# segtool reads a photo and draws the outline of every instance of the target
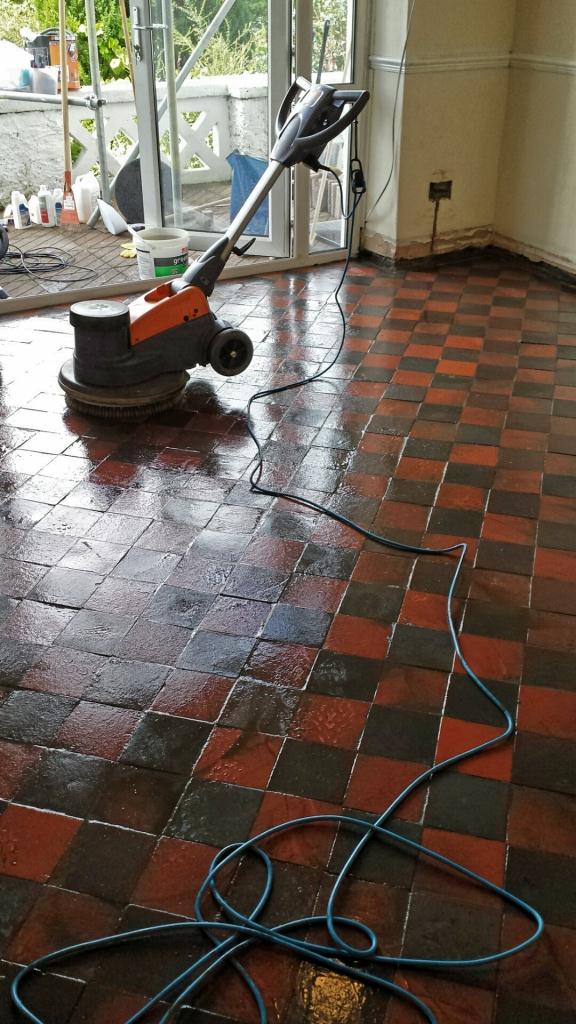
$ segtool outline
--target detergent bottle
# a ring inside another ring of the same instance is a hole
[[[38,193],[38,200],[40,215],[40,221],[43,227],[51,227],[56,226],[56,218],[54,197],[51,191],[43,185]]]
[[[30,222],[30,215],[28,206],[25,197],[21,192],[14,190],[11,194],[11,202],[13,222],[16,229],[22,229],[29,226]]]
[[[41,224],[40,208],[37,194],[32,194],[29,199],[28,205],[31,224]]]
[[[89,219],[97,204],[97,200],[100,195],[100,187],[97,179],[92,171],[78,177],[72,187],[78,218],[81,223],[86,223]]]
[[[62,211],[63,197],[63,190],[60,188],[54,188],[53,193],[55,208],[56,224],[58,225],[60,222],[60,216]]]

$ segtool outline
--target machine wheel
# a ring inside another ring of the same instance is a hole
[[[231,328],[225,328],[218,333],[211,342],[208,356],[210,365],[218,374],[228,377],[238,375],[248,368],[253,356],[253,346],[249,337],[239,329]]]

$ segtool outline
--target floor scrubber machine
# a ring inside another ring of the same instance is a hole
[[[182,277],[161,284],[129,304],[105,300],[80,301],[71,307],[70,321],[74,328],[74,355],[62,368],[58,377],[69,407],[93,415],[108,417],[142,416],[169,408],[179,400],[189,379],[187,371],[197,365],[210,365],[216,373],[229,377],[242,373],[250,364],[254,350],[248,335],[212,314],[208,299],[231,253],[244,254],[254,239],[238,249],[239,237],[284,170],[300,162],[317,171],[324,147],[355,120],[370,98],[365,90],[343,90],[297,77],[284,98],[276,119],[276,137],[268,167],[224,234],[186,270]]]

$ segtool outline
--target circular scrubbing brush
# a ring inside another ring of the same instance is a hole
[[[143,383],[129,386],[113,387],[100,387],[82,383],[75,377],[73,360],[69,359],[61,368],[58,381],[64,391],[67,405],[73,410],[89,415],[105,418],[133,419],[142,418],[170,409],[180,401],[189,380],[189,374],[184,371],[163,374]]]

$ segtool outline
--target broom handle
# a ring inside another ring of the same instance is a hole
[[[70,141],[68,95],[67,47],[66,30],[66,17],[65,0],[59,0],[58,4],[59,12],[59,39],[60,61],[60,81],[63,128],[64,154],[64,164],[65,176],[71,180],[72,168]]]
[[[134,90],[134,62],[132,44],[125,3],[125,0],[119,0],[119,4],[121,20],[123,32],[129,67],[129,72],[133,92]]]

